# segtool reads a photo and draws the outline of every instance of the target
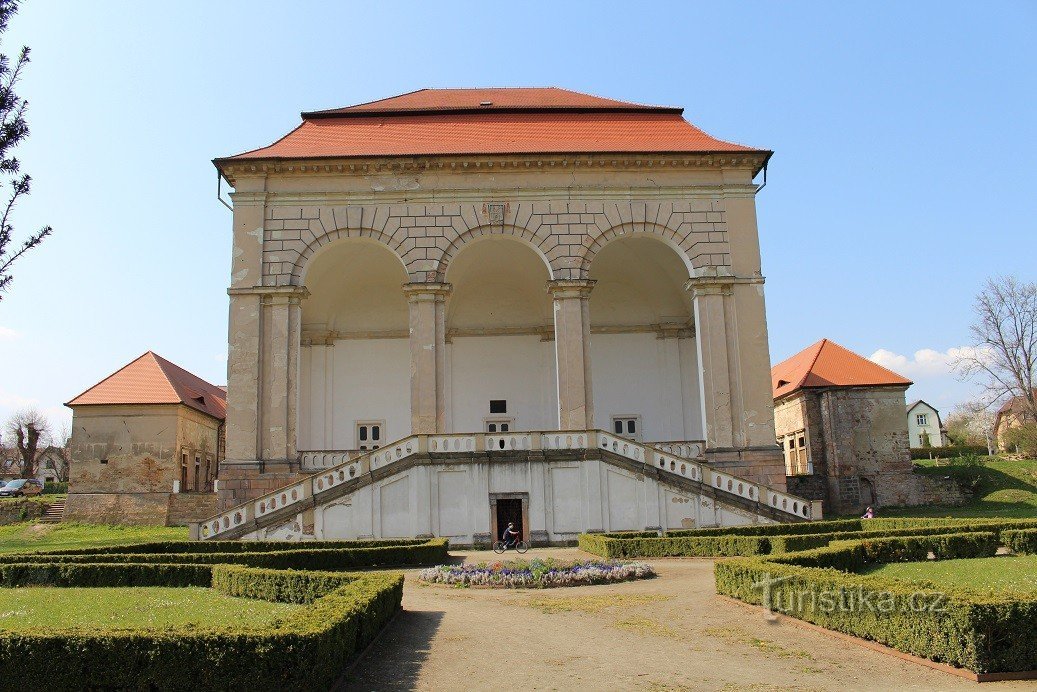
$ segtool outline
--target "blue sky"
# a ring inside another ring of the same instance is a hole
[[[1033,281],[1037,201],[1032,170],[1037,157],[1037,2],[794,3],[566,3],[70,2],[29,0],[2,45],[8,55],[27,42],[34,58],[19,90],[30,100],[31,137],[18,153],[36,182],[33,194],[16,212],[19,230],[53,224],[54,236],[18,266],[12,290],[0,301],[0,421],[25,403],[69,419],[60,404],[149,348],[216,383],[225,383],[226,325],[231,216],[216,200],[216,175],[210,159],[269,143],[297,124],[299,111],[346,105],[425,87],[555,85],[619,99],[684,106],[687,119],[717,136],[775,150],[768,186],[758,198],[772,356],[776,362],[824,336],[895,367],[917,382],[907,397],[925,399],[945,410],[971,393],[946,367],[947,352],[969,343],[970,301],[988,275],[1008,273]]]

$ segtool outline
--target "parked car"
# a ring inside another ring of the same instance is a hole
[[[40,495],[43,491],[43,483],[37,479],[32,478],[28,479],[18,479],[11,481],[0,487],[0,497],[19,497]]]

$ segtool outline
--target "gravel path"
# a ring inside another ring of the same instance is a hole
[[[975,683],[788,624],[774,623],[749,610],[715,597],[711,560],[650,559],[660,576],[656,579],[612,585],[543,590],[457,589],[418,583],[415,570],[408,573],[401,613],[357,664],[342,690],[628,689],[663,690],[739,690],[976,689]],[[526,555],[587,558],[577,549],[541,549]],[[1037,689],[1035,683],[985,683],[982,690]],[[498,559],[490,552],[465,553],[467,563]]]

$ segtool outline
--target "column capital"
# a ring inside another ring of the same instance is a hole
[[[452,291],[452,285],[448,283],[432,282],[410,282],[402,285],[402,289],[409,302],[413,302],[427,300],[441,300],[446,298]]]
[[[264,302],[293,302],[297,302],[309,297],[310,293],[305,286],[264,286],[233,288],[227,290],[228,295],[232,297],[237,296],[253,295],[261,297]]]
[[[569,279],[547,281],[546,289],[555,299],[574,298],[584,298],[589,297],[590,293],[596,284],[596,280]]]
[[[707,295],[730,295],[734,284],[748,284],[761,285],[765,283],[764,277],[760,276],[741,277],[730,274],[727,267],[703,267],[695,271],[695,275],[688,279],[683,286],[686,291],[692,292],[694,296]]]

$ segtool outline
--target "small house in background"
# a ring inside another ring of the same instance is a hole
[[[922,400],[917,400],[907,405],[907,421],[910,446],[916,448],[943,447],[947,443],[946,432],[937,409]]]
[[[788,492],[824,502],[826,515],[855,513],[870,505],[956,504],[963,500],[955,484],[913,474],[907,423],[904,416],[905,392],[913,382],[825,338],[772,368],[776,436],[785,458]]]
[[[64,519],[84,522],[167,525],[182,524],[216,513],[215,481],[219,463],[223,458],[226,391],[149,351],[65,404],[73,410],[71,448],[73,460]]]
[[[1017,396],[1011,398],[1003,404],[996,414],[994,424],[994,435],[998,449],[1004,451],[1010,451],[1013,446],[1009,441],[1008,436],[1009,431],[1033,420],[1025,397]]]
[[[66,459],[67,452],[59,447],[51,445],[37,451],[36,472],[33,477],[44,483],[58,482],[67,480],[68,466]],[[16,479],[21,477],[21,459],[17,450],[7,449],[0,449],[0,481],[7,481]]]

